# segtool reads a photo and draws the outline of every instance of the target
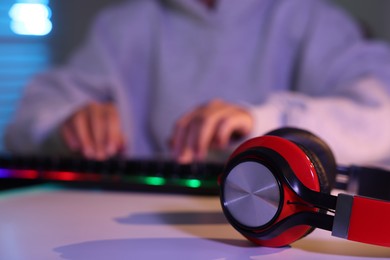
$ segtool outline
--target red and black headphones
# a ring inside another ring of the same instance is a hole
[[[328,145],[318,137],[305,130],[294,128],[282,128],[271,132],[266,135],[248,140],[238,147],[230,157],[220,178],[220,195],[223,211],[230,224],[239,232],[251,241],[262,246],[278,247],[287,245],[307,235],[316,228],[320,228],[331,231],[333,236],[375,245],[390,246],[390,201],[358,195],[352,195],[341,193],[336,196],[329,194],[335,183],[336,175],[344,169],[336,165],[335,159]],[[372,179],[376,178],[375,172],[383,173],[385,170],[365,168],[370,172]],[[386,172],[386,179],[390,181],[390,173]]]

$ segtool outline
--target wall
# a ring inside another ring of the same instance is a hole
[[[375,37],[380,38],[389,42],[390,42],[390,17],[388,14],[390,10],[390,0],[331,0],[335,3],[339,5],[344,8],[354,16],[361,21],[368,27]]]

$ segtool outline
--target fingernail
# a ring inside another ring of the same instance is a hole
[[[106,148],[106,152],[107,156],[113,156],[116,152],[117,151],[116,146],[111,143],[112,144],[109,144]]]
[[[194,155],[190,149],[189,148],[185,148],[185,149],[181,151],[177,158],[177,161],[180,163],[184,164],[191,163],[193,159]]]
[[[95,156],[94,152],[91,148],[87,147],[88,148],[84,148],[83,151],[84,156],[89,159],[93,159]]]
[[[96,159],[98,160],[102,160],[106,159],[106,155],[104,151],[105,150],[101,150],[97,151],[96,155]]]

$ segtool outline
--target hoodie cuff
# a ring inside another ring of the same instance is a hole
[[[283,120],[282,109],[277,105],[270,102],[267,102],[260,105],[243,104],[244,105],[253,118],[254,122],[253,128],[251,132],[248,136],[248,138],[251,138],[263,135],[273,130],[282,126],[283,124]]]

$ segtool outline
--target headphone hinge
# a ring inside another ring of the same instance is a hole
[[[334,218],[332,230],[332,235],[338,237],[347,239],[348,237],[349,225],[353,202],[354,197],[352,195],[340,193],[337,198],[336,212]]]

